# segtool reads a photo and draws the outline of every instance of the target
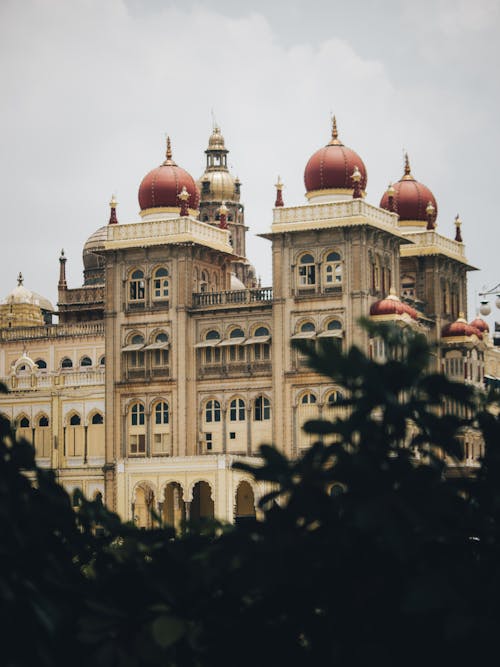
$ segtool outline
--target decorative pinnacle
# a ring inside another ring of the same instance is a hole
[[[20,271],[17,278],[17,282],[18,286],[22,286],[23,284],[24,279],[22,274]]]
[[[166,159],[168,160],[172,160],[172,154],[170,137],[167,134],[166,147]]]
[[[219,209],[219,213],[222,215],[227,215],[228,211],[228,209],[226,206],[224,201],[223,201]]]
[[[358,167],[357,164],[354,168],[353,174],[351,175],[351,179],[355,182],[360,182],[362,177]]]
[[[461,233],[461,226],[462,222],[458,214],[457,214],[455,218],[455,224],[456,228],[455,241],[462,243],[463,239]]]
[[[434,230],[435,228],[435,208],[432,203],[433,202],[429,201],[426,208],[427,220],[427,230]]]
[[[433,215],[435,211],[435,207],[433,205],[431,201],[429,201],[427,205],[426,210],[427,215]]]
[[[117,201],[114,194],[113,194],[109,203],[110,207],[112,208],[116,208],[117,204]]]
[[[395,195],[395,190],[392,183],[389,183],[387,190],[387,193],[388,197],[394,197]]]
[[[275,207],[283,207],[284,205],[283,197],[282,196],[283,184],[281,180],[280,176],[278,176],[277,183],[275,184],[276,190],[276,194]]]
[[[279,175],[278,174],[277,184],[276,182],[275,186],[277,190],[282,190],[283,188],[283,184]]]
[[[408,153],[405,153],[405,175],[409,175],[411,174],[411,170],[409,160]]]
[[[117,202],[115,198],[115,195],[113,194],[110,201],[109,206],[110,204],[110,216],[108,224],[117,224],[118,222],[116,215],[116,212]]]
[[[186,201],[189,199],[190,195],[190,194],[184,185],[181,191],[178,196],[179,199],[181,199],[181,201]]]
[[[336,117],[337,116],[333,115],[332,122],[332,140],[338,140],[338,133],[337,126]]]
[[[65,254],[64,249],[61,249],[61,252],[60,259],[65,259]]]
[[[184,185],[181,192],[177,195],[181,202],[180,211],[180,216],[185,217],[189,215],[188,200],[191,196]]]

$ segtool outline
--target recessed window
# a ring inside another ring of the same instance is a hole
[[[205,411],[205,420],[207,423],[214,422],[220,422],[221,418],[221,410],[219,401],[215,400],[210,400],[206,402]]]
[[[105,365],[105,356],[101,356],[99,360],[99,366],[104,367]]]
[[[49,427],[49,419],[45,416],[41,416],[38,421],[38,426],[44,428]]]
[[[28,418],[26,417],[22,417],[19,422],[19,427],[22,428],[29,428],[30,424],[30,422]]]
[[[103,415],[100,413],[96,413],[92,416],[91,423],[94,425],[99,425],[103,424],[104,420],[103,419]]]
[[[259,327],[255,330],[254,335],[256,337],[261,337],[268,336],[269,334],[269,329],[266,327],[262,327],[264,326],[260,327]]]
[[[230,421],[245,421],[245,404],[243,400],[238,398],[239,399],[233,399],[230,404]]]
[[[168,403],[164,402],[160,402],[155,405],[154,411],[155,417],[155,424],[163,424],[165,425],[169,423],[169,408]]]
[[[337,252],[331,252],[326,257],[324,268],[324,279],[326,287],[341,286],[343,277],[342,274],[342,263],[340,254]]]
[[[67,357],[65,357],[61,362],[61,368],[66,369],[72,368],[73,367],[73,363],[71,359]]]
[[[237,338],[244,338],[245,335],[242,329],[240,328],[236,328],[231,331],[229,337],[230,339]]]
[[[133,426],[144,425],[145,419],[144,406],[138,403],[134,403],[131,409],[131,425]]]
[[[142,270],[138,269],[132,272],[129,282],[129,301],[139,301],[144,300],[145,296],[145,285],[144,274]]]
[[[308,287],[316,285],[316,269],[313,256],[310,254],[305,254],[300,257],[299,261],[298,272],[298,287]]]
[[[327,330],[341,331],[342,329],[342,323],[338,320],[330,320],[327,325]]]
[[[303,332],[313,332],[315,331],[315,327],[314,323],[310,322],[304,322],[300,327],[300,331]]]
[[[73,414],[70,419],[69,424],[70,422],[70,426],[80,426],[81,424],[81,417],[77,414]]]
[[[270,402],[268,398],[260,396],[255,399],[254,406],[254,420],[259,421],[270,420]]]
[[[47,369],[47,364],[44,359],[39,359],[35,361],[35,365],[40,369]]]
[[[156,300],[167,299],[169,296],[169,281],[168,277],[169,275],[168,270],[164,267],[159,267],[155,272],[153,278],[153,298]]]
[[[315,404],[316,402],[316,397],[311,393],[305,393],[301,398],[301,403],[304,404]]]
[[[92,362],[90,358],[91,357],[85,356],[81,359],[80,364],[80,366],[83,367],[88,367],[92,366]]]

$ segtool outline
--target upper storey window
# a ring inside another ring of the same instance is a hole
[[[324,267],[324,287],[327,288],[341,287],[343,279],[342,262],[340,254],[337,252],[330,252],[326,257]]]
[[[153,300],[161,300],[168,299],[169,295],[169,281],[168,277],[169,275],[168,270],[164,267],[159,267],[155,272],[153,276]]]
[[[145,297],[145,285],[144,274],[142,270],[136,268],[132,273],[130,277],[129,284],[129,300],[133,302],[144,301]]]
[[[301,255],[299,260],[298,273],[298,287],[308,287],[315,286],[316,282],[316,269],[313,256],[308,253]]]

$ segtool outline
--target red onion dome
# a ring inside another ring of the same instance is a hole
[[[200,196],[196,183],[192,176],[173,161],[170,140],[167,136],[166,160],[158,167],[149,172],[143,179],[140,185],[138,196],[142,216],[152,213],[151,209],[167,209],[167,212],[178,212],[180,208],[180,201],[178,197],[184,186],[190,195],[188,205],[191,214],[196,214],[198,209]]]
[[[386,297],[374,303],[370,308],[370,316],[375,317],[380,317],[389,318],[393,316],[402,316],[406,314],[416,321],[418,318],[418,314],[416,310],[407,304],[401,301],[392,288],[390,294]]]
[[[456,321],[444,326],[441,333],[441,338],[459,338],[475,336],[480,339],[482,339],[483,335],[481,331],[471,324],[468,324],[461,313],[459,317]]]
[[[308,199],[314,196],[322,194],[322,191],[339,191],[338,194],[352,195],[353,185],[352,176],[357,166],[361,174],[360,187],[363,192],[366,188],[367,180],[367,174],[365,166],[362,160],[356,152],[346,146],[338,139],[338,135],[335,116],[332,125],[332,139],[328,144],[314,153],[307,163],[304,174],[304,180]]]
[[[397,183],[393,184],[394,194],[393,192],[394,202],[393,207],[398,214],[400,223],[406,226],[412,226],[423,227],[428,225],[428,215],[427,208],[430,202],[434,208],[433,216],[435,221],[438,209],[436,200],[432,192],[424,185],[416,180],[411,173],[408,156],[406,153],[405,158],[405,172],[403,176]],[[388,210],[392,210],[389,200],[389,193],[385,192],[380,202],[380,207]]]
[[[486,321],[481,318],[477,318],[470,322],[470,326],[474,327],[480,331],[482,333],[488,333],[489,331],[489,326]]]

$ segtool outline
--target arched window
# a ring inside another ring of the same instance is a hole
[[[81,417],[77,414],[73,414],[70,418],[69,422],[70,426],[80,426],[81,424]]]
[[[298,287],[310,287],[316,285],[316,269],[313,256],[308,253],[301,255],[299,260],[298,271]]]
[[[342,324],[339,320],[333,319],[335,320],[330,320],[327,325],[327,330],[330,331],[342,331]]]
[[[308,333],[315,332],[316,328],[314,323],[309,321],[301,324],[300,328],[300,332],[303,333]]]
[[[61,364],[61,368],[64,369],[69,369],[73,367],[73,363],[71,359],[67,357],[66,357],[62,359]]]
[[[38,426],[42,428],[46,428],[49,427],[49,419],[46,417],[48,416],[41,415],[38,421]]]
[[[168,299],[169,295],[169,282],[168,278],[169,274],[167,269],[164,267],[160,267],[154,272],[153,279],[153,296],[154,300]]]
[[[127,352],[128,369],[143,369],[145,364],[145,355],[143,350],[144,346],[144,336],[137,334],[130,339],[130,344],[123,348],[123,352]]]
[[[161,332],[156,335],[153,343],[146,348],[147,349],[151,350],[152,356],[152,364],[155,369],[165,368],[169,362],[168,336],[165,332]]]
[[[139,403],[134,403],[131,408],[130,414],[131,416],[130,422],[132,426],[141,426],[145,424],[145,417],[144,406]]]
[[[91,357],[85,356],[81,359],[80,364],[80,366],[83,367],[87,367],[92,366],[92,362],[90,358]]]
[[[157,402],[154,408],[155,424],[169,424],[169,407],[167,402]]]
[[[239,338],[244,338],[245,335],[242,329],[240,328],[234,328],[230,333],[229,337],[230,339]]]
[[[102,425],[104,422],[103,415],[100,413],[96,413],[92,416],[91,423],[93,425]]]
[[[46,458],[50,456],[51,444],[51,437],[49,425],[50,423],[48,417],[45,415],[40,415],[37,419],[35,424],[34,443],[37,456],[42,458]]]
[[[230,403],[230,421],[245,421],[245,404],[243,400],[239,398],[233,399]]]
[[[336,406],[340,404],[344,399],[342,392],[336,390],[332,390],[328,395],[327,400],[327,404],[330,406]]]
[[[136,268],[132,273],[129,280],[129,301],[135,302],[139,301],[143,301],[145,298],[145,285],[144,274],[142,270]]]
[[[269,330],[267,327],[261,326],[256,329],[254,333],[254,337],[262,337],[269,336]]]
[[[202,271],[201,273],[200,288],[200,292],[206,292],[208,288],[208,281],[209,279],[207,271]]]
[[[205,339],[207,342],[212,341],[214,345],[207,345],[205,348],[205,364],[213,364],[220,363],[221,359],[221,349],[215,346],[218,344],[215,342],[220,340],[220,335],[218,331],[214,330],[211,330],[206,333]]]
[[[269,399],[263,396],[258,396],[254,402],[254,420],[259,421],[270,420],[270,403]]]
[[[47,363],[42,359],[38,359],[35,361],[35,365],[40,369],[47,369]]]
[[[104,355],[100,357],[99,361],[99,365],[100,367],[104,367],[105,365],[105,357]]]
[[[205,408],[205,420],[207,423],[212,422],[220,422],[221,418],[221,410],[219,401],[210,399],[212,400],[207,401]]]
[[[145,454],[146,450],[145,417],[144,405],[140,403],[134,403],[130,409],[129,445],[130,454]]]
[[[22,428],[29,428],[30,426],[30,420],[25,416],[23,416],[19,421],[19,427]]]
[[[315,395],[311,393],[306,393],[301,397],[300,402],[304,405],[314,404],[318,401],[317,400]]]
[[[326,257],[324,267],[324,280],[326,289],[337,288],[341,287],[343,279],[341,255],[337,252],[330,252]]]

